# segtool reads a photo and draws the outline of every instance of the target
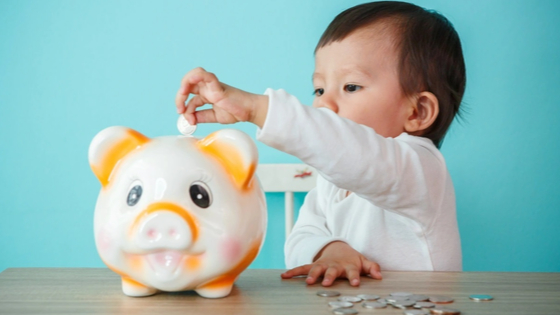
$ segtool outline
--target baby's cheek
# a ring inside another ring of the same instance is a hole
[[[242,249],[241,243],[237,240],[233,238],[229,238],[224,240],[221,244],[221,248],[220,250],[225,261],[229,264],[233,264],[237,262],[242,255],[241,251]]]

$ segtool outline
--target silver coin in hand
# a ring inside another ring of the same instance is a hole
[[[186,136],[188,136],[192,135],[195,131],[197,127],[196,125],[191,125],[186,119],[183,115],[179,115],[179,117],[177,123],[177,127],[180,133]]]

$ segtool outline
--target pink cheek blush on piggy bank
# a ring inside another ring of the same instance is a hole
[[[123,127],[109,127],[96,135],[89,147],[89,164],[102,186],[96,205],[94,219],[94,230],[96,247],[101,258],[108,267],[122,277],[122,288],[125,295],[138,297],[152,295],[160,291],[176,291],[193,290],[205,298],[218,298],[227,296],[240,273],[247,268],[256,257],[261,248],[265,237],[267,216],[265,196],[255,175],[258,158],[257,150],[253,141],[243,132],[230,129],[218,131],[202,139],[189,136],[170,136],[149,138],[131,129]]]

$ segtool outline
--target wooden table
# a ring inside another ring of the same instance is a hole
[[[133,298],[122,295],[119,276],[107,269],[73,268],[23,268],[19,269],[8,269],[0,273],[0,314],[165,314],[326,314],[332,314],[327,302],[336,299],[316,296],[316,292],[325,289],[319,285],[306,286],[303,278],[280,280],[281,270],[265,270],[251,269],[244,271],[236,283],[230,296],[220,299],[205,299],[193,292],[161,293],[150,297]],[[445,272],[385,272],[383,281],[363,277],[360,288],[351,287],[346,281],[338,280],[330,289],[339,291],[344,295],[368,294],[387,295],[392,292],[403,291],[428,295],[445,295],[454,298],[455,302],[446,306],[460,310],[465,314],[508,314],[547,315],[560,313],[560,273],[490,273],[468,272],[459,273]],[[391,308],[376,310],[365,309],[358,304],[353,307],[363,314],[403,314],[402,310]],[[472,294],[490,294],[496,298],[493,302],[473,302],[467,297]]]

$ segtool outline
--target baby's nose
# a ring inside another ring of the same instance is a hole
[[[326,108],[333,111],[333,112],[338,113],[338,107],[335,100],[331,97],[324,95],[322,95],[318,100],[318,108],[322,108],[320,107]]]

